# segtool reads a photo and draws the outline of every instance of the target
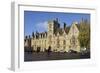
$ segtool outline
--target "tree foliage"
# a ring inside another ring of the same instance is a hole
[[[90,23],[86,20],[85,20],[81,23],[80,24],[80,30],[78,38],[79,40],[80,46],[84,48],[90,48]]]

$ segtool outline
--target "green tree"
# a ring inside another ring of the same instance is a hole
[[[83,48],[90,48],[90,23],[86,20],[85,20],[81,23],[80,24],[80,30],[78,38],[80,43],[80,46]]]

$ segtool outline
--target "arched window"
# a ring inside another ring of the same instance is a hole
[[[66,41],[64,39],[63,41],[63,45],[66,45]]]
[[[58,36],[57,41],[57,48],[61,47],[60,46],[60,41]]]
[[[75,48],[76,46],[76,40],[74,34],[71,39],[71,44],[72,48]]]
[[[65,49],[66,45],[66,41],[64,39],[63,41],[63,49]]]
[[[75,45],[76,40],[74,35],[73,37],[72,35],[72,43]]]
[[[52,41],[52,37],[53,36],[49,35],[49,40],[48,44],[51,46]]]
[[[46,46],[46,39],[45,41],[45,48]]]

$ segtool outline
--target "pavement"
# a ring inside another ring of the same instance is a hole
[[[90,53],[83,54],[83,55],[79,53],[71,53],[57,52],[49,52],[51,53],[45,52],[37,52],[39,53],[35,52],[24,52],[24,60],[25,62],[34,61],[42,61],[47,60],[45,61],[50,60],[67,60],[74,59],[72,60],[77,59],[85,59],[90,58]]]

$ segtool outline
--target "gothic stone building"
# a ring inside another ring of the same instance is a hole
[[[73,22],[71,26],[66,26],[66,24],[65,22],[63,28],[60,27],[60,22],[59,24],[58,19],[52,21],[48,21],[48,28],[47,32],[39,33],[37,31],[35,35],[34,33],[31,39],[31,45],[32,49],[36,51],[38,47],[40,50],[40,51],[44,51],[48,49],[49,48],[51,48],[51,51],[58,52],[68,52],[69,50],[73,50],[79,52],[80,52],[80,47],[79,43],[78,38],[79,33],[78,24],[77,22]],[[26,42],[25,45],[26,46],[29,44]]]

